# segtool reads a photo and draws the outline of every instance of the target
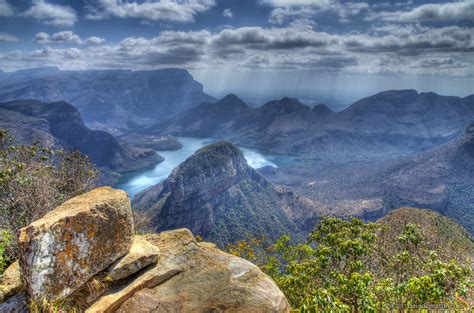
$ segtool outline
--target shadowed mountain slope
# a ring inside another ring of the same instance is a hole
[[[474,234],[474,205],[472,201],[474,197],[474,123],[466,129],[464,134],[439,147],[427,151],[419,155],[407,158],[380,174],[386,178],[382,185],[385,190],[386,198],[386,203],[392,207],[403,206],[412,206],[429,208],[440,212],[457,220]]]
[[[303,234],[308,221],[317,216],[314,203],[270,183],[248,165],[241,151],[231,143],[221,141],[202,148],[173,170],[172,174],[162,183],[146,190],[134,198],[134,208],[145,211],[152,216],[152,223],[157,231],[186,227],[205,238],[222,245],[239,239],[243,239],[250,235],[254,236],[263,235],[273,240],[285,233],[292,234],[297,238]]]
[[[104,167],[116,171],[125,171],[140,168],[158,161],[162,158],[150,149],[141,149],[122,145],[109,133],[102,131],[93,131],[85,126],[77,109],[68,103],[63,101],[50,103],[32,100],[17,100],[0,104],[0,127],[9,129],[19,142],[30,143],[34,140],[40,140],[46,145],[79,150],[90,157],[93,163],[100,167]]]

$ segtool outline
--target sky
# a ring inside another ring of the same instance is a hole
[[[0,69],[7,71],[49,65],[57,66],[62,69],[112,69],[123,68],[135,70],[177,67],[186,69],[199,81],[203,83],[207,92],[217,96],[232,92],[256,99],[283,95],[300,97],[309,101],[327,98],[350,99],[383,90],[412,88],[421,91],[433,91],[441,94],[464,96],[474,93],[474,0],[454,1],[424,1],[406,0],[384,1],[298,0],[51,0],[0,0]]]

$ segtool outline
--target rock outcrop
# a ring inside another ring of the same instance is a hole
[[[21,229],[19,234],[20,262],[25,282],[30,296],[37,301],[47,300],[51,301],[63,299],[71,294],[89,280],[92,276],[105,269],[113,262],[128,252],[132,244],[132,236],[134,232],[132,213],[129,202],[128,196],[124,191],[114,190],[108,187],[103,187],[69,200],[40,219]]]
[[[135,197],[134,208],[147,212],[152,218],[152,222],[157,231],[161,231],[185,227],[190,229],[194,233],[221,246],[239,239],[244,239],[250,236],[264,236],[270,239],[275,239],[284,234],[291,233],[296,237],[303,233],[301,221],[295,219],[297,211],[305,211],[307,217],[314,213],[316,208],[311,206],[311,201],[305,202],[294,194],[276,186],[269,182],[248,165],[241,151],[235,146],[229,142],[221,141],[204,147],[195,152],[192,156],[175,168],[171,174],[162,184],[160,188],[153,187]],[[153,194],[151,198],[147,193]]]
[[[289,312],[290,308],[286,298],[273,281],[250,262],[221,251],[213,244],[197,241],[188,229],[172,230],[158,234],[132,235],[133,228],[129,200],[124,192],[102,187],[72,199],[20,231],[21,258],[20,263],[27,289],[23,293],[21,285],[4,299],[0,299],[0,312],[28,312],[28,306],[46,310],[72,310],[91,313],[119,312]],[[12,265],[8,271],[15,272],[19,275],[18,265]]]
[[[243,259],[224,253],[213,244],[202,242],[197,242],[191,232],[186,229],[178,229],[179,230],[166,231],[156,235],[147,235],[147,240],[160,248],[162,255],[158,262],[157,267],[161,269],[172,269],[178,266],[182,269],[182,272],[163,283],[135,294],[122,305],[118,312],[150,312],[152,308],[158,312],[289,312],[290,307],[285,297],[272,280],[251,263]]]

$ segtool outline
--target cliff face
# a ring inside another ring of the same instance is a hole
[[[147,235],[133,235],[134,228],[129,199],[125,192],[103,187],[69,200],[62,205],[20,231],[20,260],[7,269],[5,278],[0,283],[0,312],[28,312],[27,305],[42,305],[44,310],[62,310],[69,311],[73,308],[81,312],[205,312],[224,311],[247,312],[289,312],[290,308],[286,298],[273,281],[250,262],[223,252],[210,243],[198,242],[189,230],[182,229]],[[25,280],[19,279],[21,273]]]
[[[49,103],[33,100],[17,100],[0,104],[0,127],[4,127],[12,131],[19,141],[25,143],[31,143],[33,138],[42,139],[55,145],[70,149],[77,149],[91,158],[92,162],[101,167],[116,171],[124,171],[142,167],[160,160],[160,156],[150,149],[140,149],[121,144],[109,133],[102,131],[93,131],[86,127],[77,109],[68,103],[64,101]]]
[[[241,151],[235,146],[227,142],[217,142],[199,150],[176,168],[162,184],[151,188],[138,195],[134,202],[134,207],[140,210],[147,211],[152,217],[152,222],[158,231],[185,227],[211,241],[222,245],[237,239],[242,239],[249,235],[257,236],[264,235],[271,239],[276,239],[280,234],[290,233],[298,237],[302,232],[302,225],[297,219],[298,209],[307,208],[306,217],[315,211],[310,202],[306,203],[295,195],[280,188],[270,183],[248,165]]]

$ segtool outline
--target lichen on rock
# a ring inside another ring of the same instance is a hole
[[[71,294],[97,273],[103,270],[116,260],[128,252],[132,244],[133,228],[133,219],[128,196],[124,191],[114,190],[109,187],[101,187],[72,199],[47,214],[42,218],[21,229],[19,234],[20,254],[20,261],[25,282],[30,295],[36,302],[45,300],[52,301],[62,299]]]

